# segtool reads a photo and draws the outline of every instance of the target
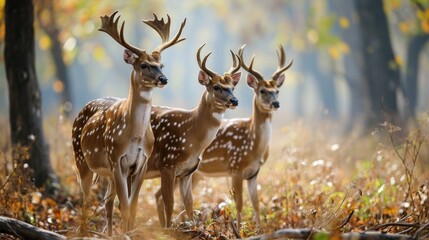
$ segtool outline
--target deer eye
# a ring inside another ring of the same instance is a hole
[[[143,69],[147,69],[148,67],[148,65],[144,63],[142,64],[141,65],[142,70]]]
[[[216,91],[219,91],[220,89],[221,88],[217,85],[216,85],[212,88]]]
[[[279,90],[278,91],[277,89],[276,94],[279,94]]]
[[[260,91],[261,94],[266,94],[267,92],[267,91],[263,89],[261,90]]]

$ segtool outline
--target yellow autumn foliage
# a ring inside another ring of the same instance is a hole
[[[349,28],[350,24],[349,20],[345,17],[340,17],[339,20],[339,24],[341,28],[345,29]]]
[[[48,35],[44,34],[40,37],[38,44],[39,42],[39,45],[40,49],[44,50],[48,50],[51,46],[51,41]]]

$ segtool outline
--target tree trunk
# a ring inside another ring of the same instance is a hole
[[[387,21],[383,8],[383,4],[382,0],[356,0],[354,1],[359,19],[359,26],[361,33],[362,43],[364,78],[368,87],[370,102],[370,116],[368,116],[368,127],[373,127],[386,120],[398,124],[397,91],[400,76],[398,67],[395,60],[388,30]]]
[[[40,8],[37,15],[39,24],[49,37],[51,41],[50,53],[53,59],[57,80],[61,82],[63,87],[60,92],[61,100],[61,112],[68,118],[70,118],[71,112],[71,105],[72,101],[70,83],[67,67],[64,60],[63,55],[62,43],[59,38],[60,31],[57,25],[55,10],[53,6],[53,2],[49,0],[44,0],[39,2],[40,4]],[[47,12],[49,17],[44,21],[40,18],[43,11]]]
[[[322,107],[318,113],[321,117],[328,119],[334,119],[338,117],[336,90],[333,77],[328,75],[325,70],[323,70],[320,62],[323,60],[319,53],[314,49],[310,49],[301,53],[301,62],[306,65],[302,65],[302,70],[312,77],[315,83],[319,96]]]
[[[365,86],[362,80],[362,64],[359,64],[361,57],[361,50],[360,31],[354,18],[352,17],[355,13],[355,7],[351,1],[337,0],[328,0],[328,7],[330,12],[338,17],[346,17],[349,21],[349,25],[346,27],[341,27],[338,23],[334,25],[333,30],[332,30],[334,34],[340,36],[342,40],[348,44],[350,52],[342,57],[343,61],[343,65],[342,69],[339,73],[347,82],[350,93],[350,104],[348,108],[349,113],[348,120],[345,127],[345,131],[349,132],[357,127],[360,127],[363,119],[366,114],[366,107],[368,103],[364,89]]]
[[[56,183],[57,179],[51,166],[48,151],[48,146],[45,141],[42,128],[41,96],[37,81],[35,69],[34,32],[33,22],[34,17],[33,4],[32,0],[7,0],[5,7],[5,23],[6,27],[5,36],[5,48],[4,53],[7,79],[9,90],[9,110],[11,133],[11,139],[14,153],[13,156],[22,156],[23,152],[27,158],[13,159],[19,161],[22,165],[26,160],[33,171],[36,186],[39,187],[47,183]]]
[[[65,63],[63,57],[62,45],[58,38],[59,38],[59,32],[56,28],[52,33],[48,33],[49,37],[50,37],[52,42],[51,51],[52,59],[53,57],[56,72],[56,76],[63,86],[62,92],[60,92],[61,96],[61,112],[68,118],[70,118],[71,108],[67,106],[72,103],[70,88],[70,83],[67,68]]]
[[[428,41],[429,39],[429,34],[423,35],[417,35],[412,38],[409,43],[407,49],[405,80],[404,84],[405,88],[405,94],[406,104],[404,114],[405,120],[411,120],[415,119],[416,115],[417,100],[418,98],[417,85],[420,53]]]

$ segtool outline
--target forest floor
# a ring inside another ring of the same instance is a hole
[[[294,122],[274,133],[270,150],[270,158],[261,169],[258,179],[258,189],[261,213],[262,227],[258,229],[252,219],[253,215],[246,188],[244,188],[244,223],[235,232],[230,223],[236,218],[230,180],[223,178],[204,179],[193,191],[197,222],[190,222],[183,218],[183,209],[177,190],[175,198],[174,226],[171,231],[162,230],[159,226],[154,195],[159,187],[159,180],[144,181],[141,192],[135,234],[143,234],[143,239],[159,239],[182,238],[182,233],[204,239],[225,239],[254,236],[263,233],[270,233],[280,229],[314,229],[337,233],[375,231],[413,235],[417,233],[421,236],[428,234],[429,230],[421,227],[429,222],[429,145],[427,132],[410,130],[408,134],[393,126],[383,125],[368,134],[351,134],[341,137],[334,137],[329,132],[336,127],[311,128],[300,122]],[[61,189],[55,195],[48,195],[33,186],[28,166],[25,162],[25,150],[12,158],[9,136],[4,135],[0,142],[0,215],[18,219],[39,227],[71,237],[75,236],[80,223],[81,194],[74,162],[70,136],[72,123],[59,119],[51,119],[46,123],[45,130],[50,146],[52,164],[61,182]],[[106,238],[103,232],[103,211],[99,209],[103,202],[103,180],[93,186],[94,205],[93,214],[87,223],[94,233],[93,237]],[[114,219],[114,233],[120,236],[120,211],[115,206]],[[428,132],[429,122],[426,117],[421,128]],[[8,124],[4,120],[0,122],[1,129],[9,129]]]

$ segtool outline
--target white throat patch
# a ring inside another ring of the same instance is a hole
[[[150,100],[152,97],[152,90],[147,91],[141,90],[139,93],[139,94],[142,98],[146,100]]]
[[[213,112],[212,115],[213,117],[220,121],[224,118],[224,112],[221,113],[217,112]]]

